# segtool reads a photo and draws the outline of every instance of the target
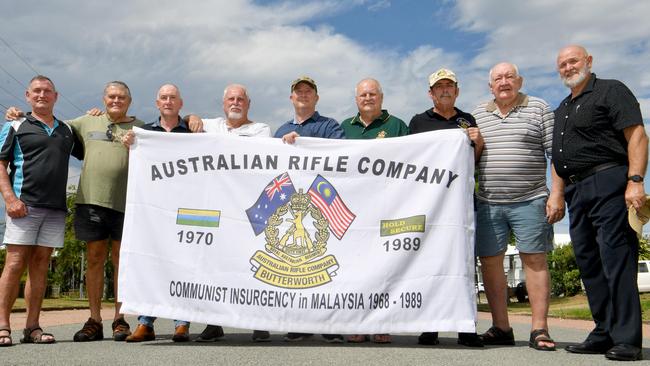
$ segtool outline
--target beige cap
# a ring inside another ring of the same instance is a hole
[[[291,91],[292,93],[294,89],[299,83],[304,82],[308,84],[312,87],[317,91],[317,86],[315,81],[309,77],[307,76],[301,76],[292,82],[291,87]]]
[[[643,225],[647,223],[650,219],[650,195],[646,197],[645,204],[638,210],[632,206],[628,209],[628,219],[630,226],[637,232],[637,237],[641,238],[642,236]]]
[[[442,68],[437,71],[429,76],[429,86],[431,87],[437,82],[443,79],[447,79],[452,81],[457,84],[457,79],[455,73],[448,69]]]

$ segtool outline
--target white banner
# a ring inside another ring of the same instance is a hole
[[[129,180],[119,279],[119,296],[124,312],[250,329],[319,333],[364,334],[433,331],[474,332],[476,317],[474,274],[473,150],[463,130],[440,131],[397,138],[370,140],[329,140],[300,137],[295,145],[284,145],[280,139],[192,134],[168,134],[135,129],[137,140],[130,153]]]

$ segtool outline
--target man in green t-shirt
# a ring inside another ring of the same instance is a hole
[[[74,334],[74,341],[93,341],[103,339],[103,329],[100,311],[104,280],[104,264],[107,259],[109,240],[111,244],[111,259],[114,267],[115,313],[112,328],[114,341],[122,341],[131,334],[129,326],[120,312],[121,303],[117,302],[118,292],[118,285],[119,256],[125,208],[128,167],[128,149],[122,145],[122,137],[134,126],[142,127],[145,123],[127,114],[131,101],[130,90],[124,82],[112,81],[105,86],[103,100],[107,112],[100,116],[85,115],[69,122],[82,142],[85,150],[84,161],[77,194],[74,225],[77,239],[87,241],[88,266],[86,276],[86,282],[91,316],[80,331]]]
[[[356,116],[344,120],[341,124],[347,139],[371,139],[403,136],[408,134],[408,128],[402,120],[391,115],[386,110],[382,109],[383,97],[383,92],[380,83],[374,79],[368,78],[360,81],[355,88],[355,100],[359,111]],[[376,343],[391,343],[391,336],[388,334],[376,334],[372,336],[372,341]],[[357,334],[348,336],[348,342],[356,343],[360,343],[364,342],[368,339],[368,335]]]

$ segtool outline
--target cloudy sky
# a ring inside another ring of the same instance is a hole
[[[156,117],[153,99],[160,84],[171,82],[180,86],[185,102],[184,111],[211,117],[222,115],[220,100],[225,85],[235,82],[247,85],[252,99],[250,118],[271,124],[273,130],[293,115],[288,98],[290,81],[301,75],[309,75],[318,82],[320,97],[318,109],[322,114],[341,120],[354,114],[353,88],[359,79],[370,76],[380,80],[385,92],[384,105],[393,114],[406,120],[432,106],[427,96],[427,76],[441,67],[452,68],[460,78],[461,93],[457,106],[470,111],[480,101],[490,98],[487,86],[487,72],[493,64],[505,60],[517,63],[524,78],[524,91],[544,98],[554,107],[568,93],[554,70],[558,48],[571,43],[583,44],[594,56],[594,70],[600,77],[620,79],[628,85],[639,99],[644,117],[650,116],[650,31],[650,2],[643,0],[586,0],[568,1],[553,0],[415,1],[364,0],[350,1],[257,1],[235,0],[191,1],[89,1],[63,0],[47,2],[28,0],[4,0],[3,9],[11,9],[11,17],[0,24],[0,111],[11,104],[24,108],[24,86],[35,71],[52,77],[61,93],[56,111],[58,118],[73,118],[93,106],[100,106],[102,86],[109,80],[124,80],[131,87],[133,98],[131,113],[148,122]]]

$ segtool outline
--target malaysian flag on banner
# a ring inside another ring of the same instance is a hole
[[[285,172],[272,180],[266,187],[253,206],[246,210],[247,215],[255,234],[258,235],[264,231],[267,225],[268,219],[276,210],[280,206],[288,202],[292,195],[296,192],[288,173]]]
[[[313,182],[308,192],[311,198],[313,203],[317,206],[327,219],[333,234],[340,240],[344,235],[348,228],[356,217],[346,206],[339,196],[334,187],[322,176],[318,175]]]

